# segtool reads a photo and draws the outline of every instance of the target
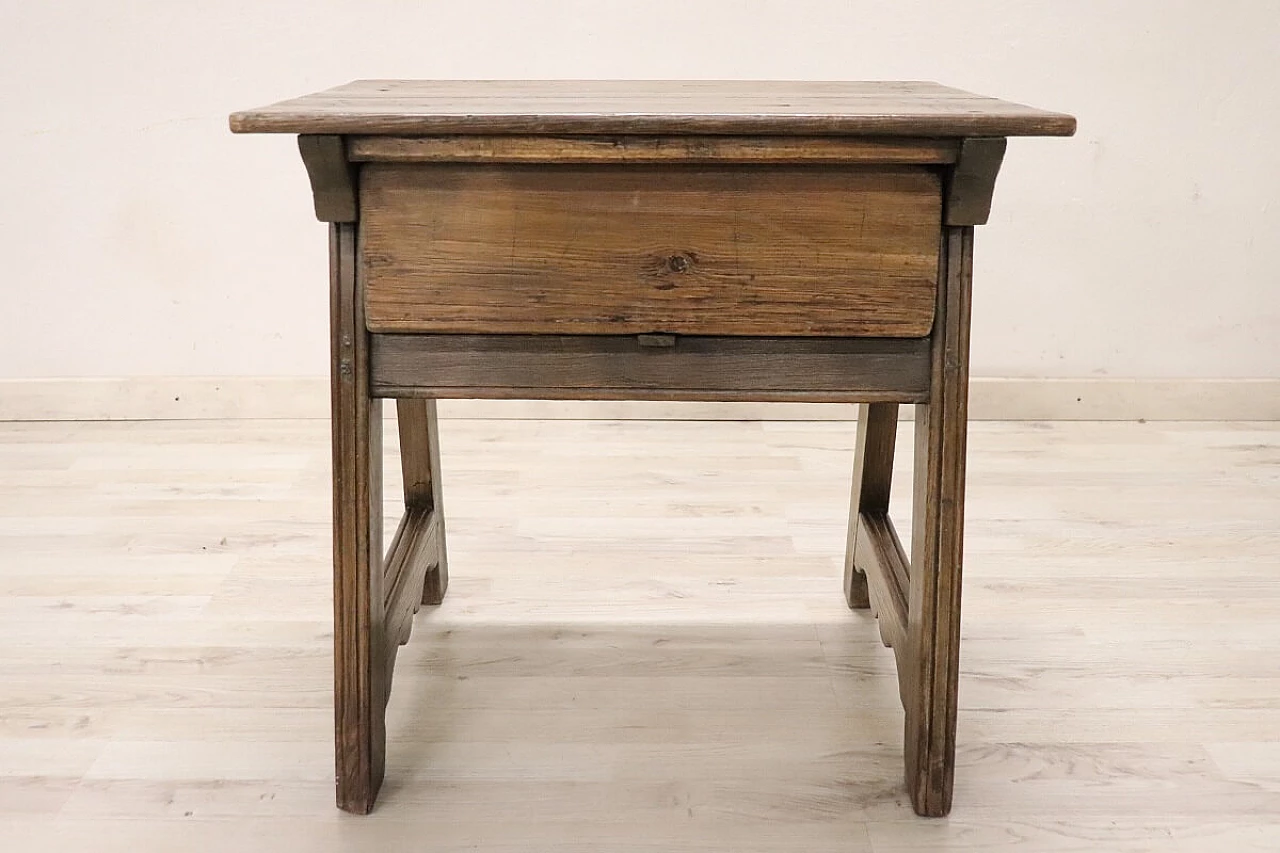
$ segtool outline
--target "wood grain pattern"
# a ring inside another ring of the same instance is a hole
[[[870,601],[865,573],[859,568],[856,557],[860,512],[871,512],[883,514],[888,512],[897,427],[898,407],[894,404],[863,404],[859,406],[849,518],[844,561],[844,587],[846,600],[851,608],[858,609],[869,607]]]
[[[768,134],[898,136],[1070,136],[1075,130],[1075,118],[924,82],[649,81],[483,81],[361,80],[311,95],[231,115],[230,126],[234,132],[425,135],[448,134],[681,134]]]
[[[828,399],[893,399],[907,403],[924,399],[928,389],[929,348],[927,339],[846,339],[677,337],[669,347],[646,347],[633,336],[502,336],[374,334],[371,343],[372,393],[385,396],[408,394],[438,397],[543,397],[558,392],[564,397],[591,400],[618,393],[629,399],[684,392],[699,400],[729,392],[743,399],[757,397],[810,399],[817,393]]]
[[[448,587],[448,572],[443,493],[440,469],[437,407],[434,399],[398,399],[396,403],[404,487],[404,500],[407,511],[431,511],[435,517],[434,552],[427,554],[427,566],[420,597],[422,604],[435,605],[442,601]],[[373,362],[377,359],[371,355],[371,385],[375,385]]]
[[[368,381],[369,336],[366,330],[356,277],[354,225],[333,223],[330,228],[331,297],[334,626],[334,685],[337,801],[341,809],[361,814],[372,809],[385,769],[385,707],[391,675],[385,660],[385,596],[383,585],[382,516],[382,432],[381,401],[371,397]]]
[[[952,164],[957,159],[961,141],[948,139],[810,137],[678,136],[551,136],[451,135],[427,137],[355,136],[348,140],[348,157],[355,162],[576,163],[811,163]]]
[[[967,420],[969,324],[973,237],[973,227],[944,229],[943,286],[939,288],[938,322],[933,335],[933,374],[929,402],[917,405],[915,421],[915,472],[910,584],[905,664],[900,664],[900,679],[906,682],[905,759],[908,789],[915,809],[920,815],[941,816],[949,812],[952,799],[956,742]]]
[[[361,260],[367,295],[367,321],[372,331],[540,334],[632,334],[659,332],[705,335],[804,335],[920,337],[932,328],[942,193],[937,175],[923,168],[625,166],[621,167],[427,165],[366,164],[361,179]]]

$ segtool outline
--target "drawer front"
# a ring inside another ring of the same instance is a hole
[[[633,334],[660,332],[703,335],[921,337],[931,330],[937,284],[941,206],[940,179],[922,167],[625,165],[621,166],[538,166],[447,164],[367,164],[361,175],[360,259],[369,329],[379,332],[538,334]]]

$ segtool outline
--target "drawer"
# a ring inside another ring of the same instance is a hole
[[[862,166],[366,164],[361,173],[359,255],[368,326],[372,331],[496,334],[635,334],[661,332],[693,335],[921,337],[931,330],[938,276],[941,194],[940,177],[925,167]]]

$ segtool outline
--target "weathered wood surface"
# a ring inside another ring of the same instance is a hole
[[[966,451],[970,297],[972,268],[973,227],[944,229],[943,285],[939,290],[938,321],[934,331],[931,391],[928,403],[917,405],[915,421],[915,480],[906,656],[899,655],[900,678],[906,687],[905,757],[907,785],[916,812],[925,816],[947,815],[951,806],[954,770],[960,631],[961,579]]]
[[[927,396],[930,364],[928,339],[713,338],[675,337],[670,346],[646,346],[632,336],[500,336],[374,334],[372,338],[372,392],[380,396],[415,395],[437,397],[565,397],[583,399],[644,399],[686,393],[690,399],[706,399],[728,394],[737,399],[814,399],[814,394],[830,400],[888,399],[916,403]]]
[[[369,340],[356,281],[355,228],[347,223],[330,225],[332,389],[335,734],[337,803],[344,810],[365,814],[372,808],[384,774],[386,737],[384,715],[391,674],[385,658],[386,642],[382,539],[382,434],[381,401],[372,398],[369,386]]]
[[[435,164],[365,165],[361,181],[361,261],[367,296],[367,321],[372,331],[538,334],[631,334],[659,332],[705,335],[793,335],[911,337],[927,335],[933,323],[942,192],[938,175],[922,167],[843,168],[823,166],[486,166]]]
[[[343,137],[337,136],[300,135],[298,139],[298,147],[308,173],[313,195],[314,208],[318,220],[328,222],[354,222],[358,216],[358,204],[355,173],[347,157]]]
[[[952,226],[972,226],[986,224],[990,215],[996,179],[1002,164],[1007,145],[1007,139],[965,139],[961,144],[959,156],[954,166],[948,171],[944,199],[944,224]]]
[[[615,135],[611,136],[448,135],[427,137],[358,136],[348,139],[348,157],[354,162],[582,163],[807,163],[948,164],[956,162],[961,141],[953,139],[810,137],[674,136]]]
[[[234,132],[424,135],[447,134],[765,134],[962,137],[973,136],[1070,136],[1076,128],[1073,117],[924,82],[650,81],[483,81],[361,80],[321,92],[232,115],[229,123]]]

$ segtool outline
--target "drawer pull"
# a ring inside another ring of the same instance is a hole
[[[671,348],[676,346],[677,336],[673,334],[639,334],[637,337],[638,346],[646,348]]]

